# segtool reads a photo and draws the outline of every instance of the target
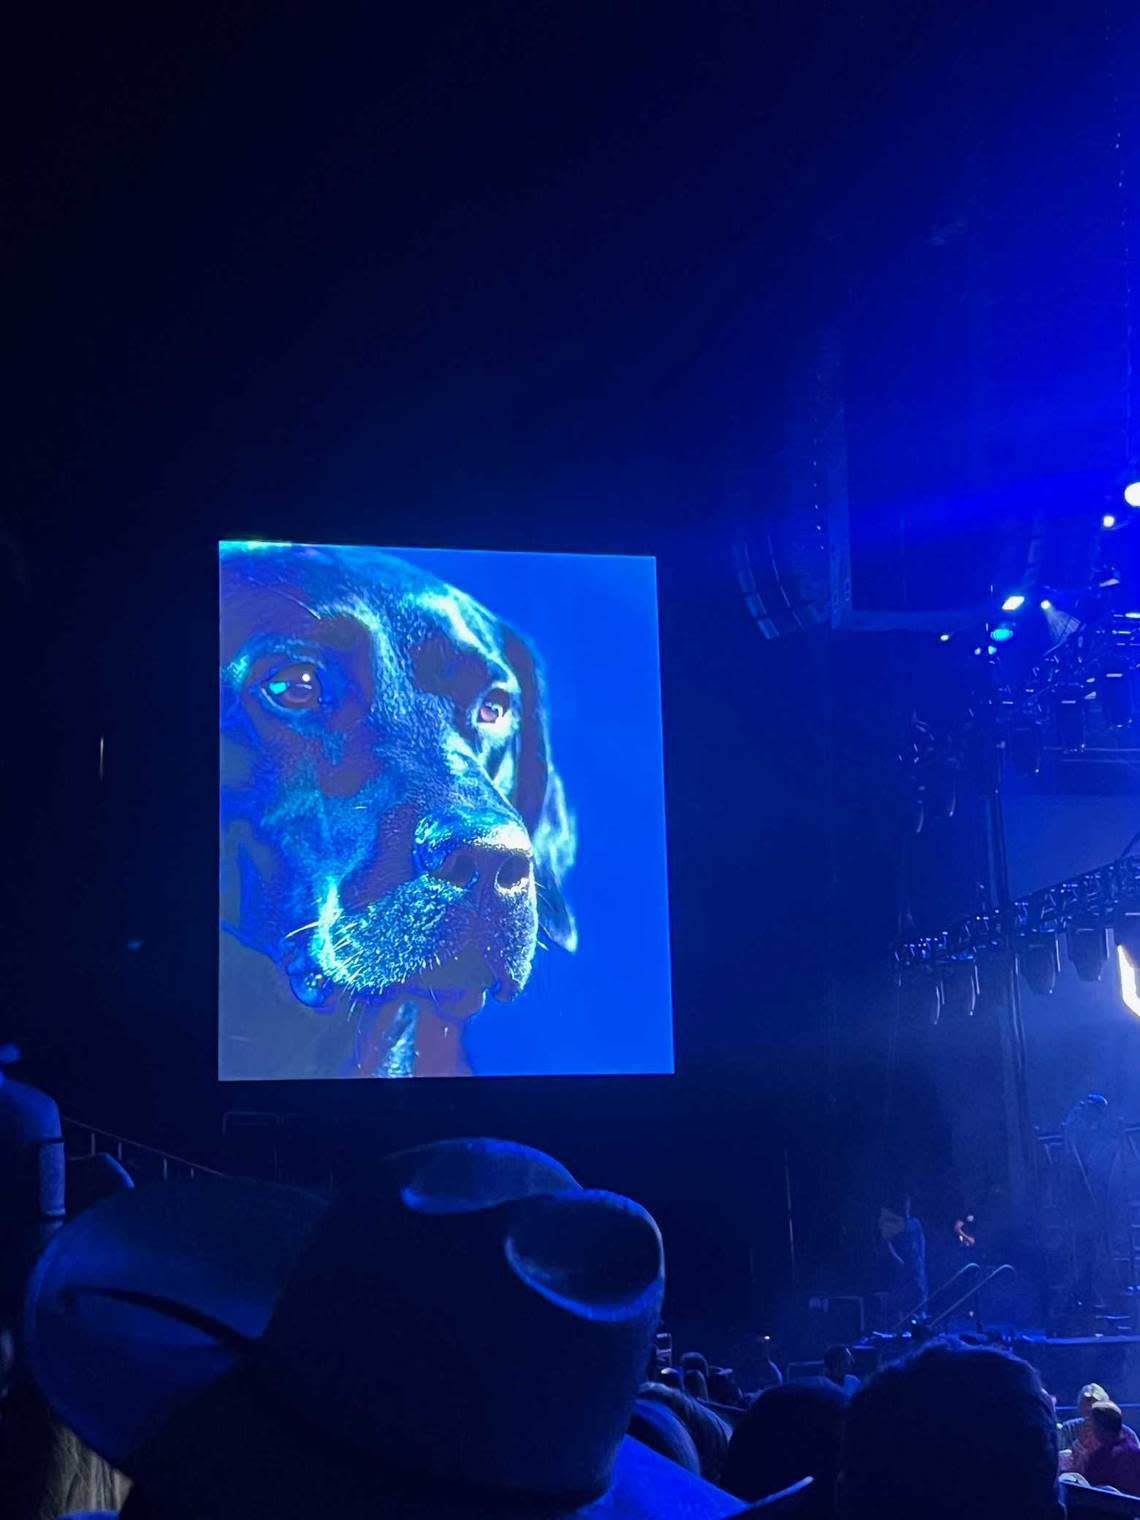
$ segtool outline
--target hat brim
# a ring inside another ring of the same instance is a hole
[[[372,1440],[354,1424],[354,1410],[344,1409],[345,1438],[339,1442],[327,1427],[311,1424],[266,1389],[250,1358],[181,1410],[166,1428],[126,1462],[124,1469],[135,1481],[139,1494],[173,1520],[258,1513],[274,1514],[275,1520],[310,1520],[313,1515],[335,1513],[339,1520],[372,1520],[380,1511],[391,1520],[570,1520],[588,1513],[590,1520],[691,1520],[724,1520],[780,1504],[782,1494],[754,1506],[726,1493],[627,1435],[621,1444],[609,1489],[600,1498],[581,1502],[433,1485],[429,1476],[401,1471],[399,1450],[387,1447],[382,1431]]]
[[[125,1191],[90,1207],[52,1237],[31,1275],[25,1302],[24,1331],[27,1359],[42,1390],[61,1418],[92,1448],[126,1471],[130,1456],[200,1392],[234,1369],[264,1331],[288,1273],[308,1236],[329,1206],[320,1198],[294,1189],[212,1176]],[[220,1239],[227,1243],[224,1253],[213,1248]]]

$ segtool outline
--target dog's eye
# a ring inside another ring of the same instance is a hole
[[[281,709],[291,711],[315,710],[320,704],[322,692],[318,674],[314,666],[308,663],[300,662],[285,667],[264,682],[262,688],[270,702]]]
[[[501,689],[494,689],[483,698],[476,715],[478,723],[485,726],[494,726],[500,723],[511,711],[511,698],[509,693]]]

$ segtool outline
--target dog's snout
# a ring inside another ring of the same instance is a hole
[[[529,882],[531,873],[530,851],[517,848],[501,848],[492,843],[473,844],[461,843],[451,850],[429,874],[463,890],[479,887],[485,892],[490,891],[506,896],[525,889]]]
[[[527,892],[532,879],[533,853],[527,832],[514,821],[500,817],[489,819],[476,816],[440,819],[422,829],[418,845],[419,865],[424,873],[464,891],[478,890],[481,895],[492,894],[503,899]]]

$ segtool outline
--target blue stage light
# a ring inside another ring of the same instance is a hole
[[[1014,629],[1007,625],[999,625],[991,630],[991,638],[993,642],[998,643],[1006,642],[1014,636]]]
[[[1109,530],[1115,528],[1117,524],[1117,519],[1115,515],[1111,513],[1105,513],[1102,518],[1102,528]]]
[[[987,652],[989,656],[993,656],[997,654],[998,650],[995,644],[992,643],[988,645]]]
[[[949,642],[952,636],[950,632],[944,632],[939,635],[939,642],[944,643]]]
[[[1040,609],[1047,612],[1052,610],[1054,605],[1049,598],[1043,598],[1040,602]]]
[[[1015,593],[1007,596],[1001,605],[1001,610],[1008,613],[1016,612],[1022,607],[1026,599],[1024,594],[1019,593]]]
[[[1124,501],[1129,506],[1135,508],[1140,508],[1140,479],[1129,483],[1124,487],[1123,494]]]

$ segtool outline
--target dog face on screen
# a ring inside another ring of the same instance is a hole
[[[373,1023],[395,1009],[459,1023],[481,1009],[487,996],[504,1001],[518,997],[528,983],[538,943],[574,950],[577,932],[561,888],[575,856],[575,830],[550,752],[542,682],[535,655],[522,638],[466,594],[393,556],[365,549],[226,545],[222,557],[221,745],[222,931],[273,962],[295,1001],[320,1014],[368,1009]]]

